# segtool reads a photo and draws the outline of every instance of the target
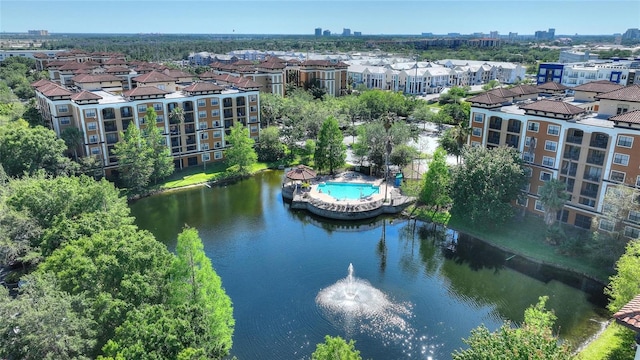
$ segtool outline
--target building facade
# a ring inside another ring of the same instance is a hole
[[[113,153],[115,145],[129,126],[135,126],[143,130],[149,126],[156,126],[160,128],[173,157],[176,169],[224,160],[224,149],[231,146],[226,140],[234,123],[241,123],[248,128],[250,137],[258,141],[260,132],[259,91],[252,83],[236,84],[219,84],[213,80],[192,79],[187,83],[183,73],[177,78],[155,70],[137,75],[136,66],[128,65],[132,76],[130,85],[119,77],[103,73],[104,65],[93,68],[89,74],[81,73],[68,79],[60,77],[49,80],[41,80],[32,84],[36,92],[37,104],[41,114],[58,136],[68,127],[78,127],[83,133],[83,144],[77,149],[80,156],[96,158],[101,165],[99,170],[106,175],[114,175],[118,168],[118,160]],[[146,123],[145,115],[150,107],[156,112],[156,119],[152,124]],[[175,108],[181,108],[184,116],[183,122],[176,119],[170,115]],[[137,69],[146,69],[154,64],[138,64]]]
[[[590,89],[579,96],[590,97],[598,103],[597,112],[585,109],[585,103],[569,97],[561,99],[536,96],[521,100],[506,93],[500,96],[494,92],[489,92],[467,99],[471,104],[470,126],[472,130],[469,145],[488,147],[507,146],[515,148],[520,152],[525,163],[529,182],[523,193],[524,197],[517,204],[532,213],[542,215],[545,211],[538,194],[545,181],[554,178],[566,183],[570,198],[558,216],[560,221],[584,228],[590,228],[594,218],[603,212],[605,194],[610,187],[623,186],[636,189],[640,188],[640,85],[621,87],[611,83],[608,92]],[[640,234],[640,212],[631,211],[626,219],[622,219],[622,233],[629,238],[637,238]],[[597,225],[600,230],[609,231],[612,225],[606,222]]]

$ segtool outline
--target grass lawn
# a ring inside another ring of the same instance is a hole
[[[634,335],[632,331],[614,322],[609,325],[599,337],[587,345],[578,355],[577,359],[582,360],[622,360],[633,359],[634,353],[632,346]]]
[[[175,172],[162,184],[158,185],[158,189],[164,190],[177,188],[204,183],[224,178],[229,175],[226,172],[227,166],[221,163],[207,165],[206,171],[203,167],[190,167],[181,171],[179,170]],[[265,163],[256,163],[248,172],[253,173],[266,169],[269,165]]]
[[[585,257],[572,257],[559,253],[558,247],[545,242],[546,232],[546,226],[541,218],[533,216],[527,216],[523,218],[515,218],[510,222],[496,229],[484,229],[469,225],[465,219],[451,218],[448,225],[453,228],[459,230],[495,245],[503,249],[519,255],[563,268],[579,272],[599,280],[604,283],[608,283],[609,272],[603,266],[591,262]],[[590,236],[587,232],[584,236]]]

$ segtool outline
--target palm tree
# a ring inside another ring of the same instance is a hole
[[[539,195],[539,199],[543,206],[545,211],[545,217],[544,215],[545,224],[550,227],[554,225],[557,216],[557,212],[561,210],[568,199],[569,199],[570,195],[566,190],[566,183],[554,178],[548,181],[540,188]]]
[[[74,159],[77,163],[78,157],[77,152],[77,148],[82,145],[83,145],[84,141],[84,137],[82,131],[76,127],[66,127],[59,136],[63,139],[69,150],[72,150],[74,155]]]
[[[184,121],[184,111],[181,107],[177,106],[173,108],[169,114],[169,120],[170,124],[177,124],[178,128]],[[179,158],[180,168],[181,170],[183,168],[182,163],[182,146],[180,143],[180,148],[178,154],[179,154]]]

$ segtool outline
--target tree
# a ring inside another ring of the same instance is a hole
[[[20,288],[20,293],[15,298],[11,297],[5,287],[0,287],[0,353],[0,357],[11,359],[89,359],[95,344],[95,332],[96,324],[88,315],[80,310],[85,299],[80,295],[71,295],[57,288],[55,278],[49,274],[25,276],[25,286]]]
[[[170,150],[166,145],[166,139],[157,126],[155,126],[155,120],[150,123],[149,122],[144,134],[147,143],[150,148],[150,153],[153,169],[151,174],[151,178],[154,184],[172,174],[175,168],[173,162]]]
[[[490,224],[494,226],[501,224],[510,218],[513,213],[511,202],[518,198],[522,187],[526,184],[527,180],[519,153],[515,149],[506,147],[499,147],[491,150],[480,147],[467,147],[462,151],[463,162],[453,168],[451,194],[453,201],[451,212],[452,216],[457,216],[468,219],[474,224]]]
[[[41,126],[45,126],[44,120],[36,107],[35,99],[31,99],[28,104],[22,116],[22,118],[28,122],[31,127]]]
[[[570,194],[566,192],[566,183],[554,178],[546,181],[540,189],[539,194],[539,199],[543,206],[545,211],[544,221],[547,226],[551,227],[555,223],[558,211],[562,210],[563,206],[570,197]]]
[[[63,154],[67,147],[63,140],[57,138],[56,134],[52,131],[41,126],[31,128],[25,120],[19,120],[0,127],[0,161],[9,177],[19,177],[25,174],[32,175],[42,169],[47,173],[53,175],[57,175],[69,172],[71,169],[71,163]]]
[[[238,166],[241,174],[245,174],[252,165],[256,163],[258,157],[254,149],[254,145],[255,141],[249,137],[249,132],[247,128],[243,126],[240,122],[236,122],[231,128],[231,132],[228,138],[231,147],[225,150],[225,156],[228,167]]]
[[[431,161],[428,166],[428,170],[423,177],[423,186],[420,195],[420,201],[426,205],[434,209],[433,213],[437,212],[441,209],[450,205],[452,200],[449,194],[449,190],[451,183],[451,179],[446,162],[446,152],[442,147],[438,147],[434,153]]]
[[[393,148],[389,159],[390,163],[399,167],[402,171],[418,154],[418,150],[410,145],[402,144]]]
[[[261,131],[259,140],[256,144],[256,151],[258,156],[258,160],[262,162],[272,162],[277,161],[283,158],[285,154],[285,148],[280,139],[280,135],[279,128],[275,126],[271,126]]]
[[[616,263],[616,274],[610,277],[609,285],[605,288],[605,292],[610,298],[608,309],[612,312],[617,312],[625,305],[640,293],[640,239],[636,239],[629,242],[624,253]]]
[[[494,79],[492,79],[486,84],[482,86],[482,89],[486,91],[489,90],[493,89],[500,85],[500,83],[498,80]]]
[[[459,163],[459,158],[462,153],[463,148],[467,142],[468,138],[471,133],[471,129],[466,122],[462,122],[457,125],[453,127],[446,130],[445,131],[440,139],[438,139],[439,145],[445,149],[448,153],[456,156],[456,162]]]
[[[326,335],[324,343],[317,344],[316,349],[310,358],[313,360],[361,360],[360,352],[355,349],[355,341],[351,340],[347,342],[339,336],[333,337]]]
[[[507,320],[499,329],[492,333],[483,325],[473,330],[470,337],[464,341],[470,348],[465,350],[457,350],[452,354],[453,360],[475,360],[479,359],[494,360],[542,360],[553,359],[560,360],[564,359],[568,360],[573,358],[569,345],[559,343],[552,329],[556,319],[555,315],[544,307],[548,297],[541,297],[536,305],[525,310],[524,321],[520,327],[514,329]]]
[[[152,149],[142,135],[138,127],[131,125],[124,134],[120,133],[122,140],[115,144],[114,153],[118,158],[120,178],[126,188],[127,187],[132,194],[140,194],[146,189],[154,170],[154,163],[152,155]],[[155,120],[152,124],[155,124]]]
[[[261,125],[263,127],[267,127],[271,126],[273,122],[280,118],[283,105],[283,98],[278,95],[267,93],[261,93],[260,96]]]
[[[448,115],[452,119],[454,123],[459,124],[464,122],[468,123],[470,116],[470,103],[466,102],[460,103],[456,102],[451,104],[447,104],[442,107],[440,111]]]
[[[68,149],[72,151],[74,156],[74,159],[77,163],[78,159],[77,151],[78,147],[84,144],[83,132],[77,127],[72,126],[64,129],[60,135],[60,136],[64,141]]]
[[[159,242],[147,231],[141,231],[132,225],[123,225],[116,229],[102,231],[71,241],[51,254],[38,268],[36,273],[50,272],[54,275],[58,288],[72,295],[84,295],[87,299],[86,309],[97,324],[97,347],[101,348],[114,334],[115,329],[125,321],[128,311],[143,304],[155,304],[164,303],[166,296],[168,271],[174,258],[164,245]]]
[[[333,117],[328,117],[322,124],[316,145],[314,156],[314,161],[317,168],[321,170],[326,169],[332,174],[335,169],[340,166],[343,165],[346,158],[346,148],[343,142],[343,135],[339,128],[337,120]]]
[[[184,111],[181,107],[177,106],[173,108],[169,114],[169,120],[170,124],[180,124],[184,122]],[[154,117],[153,121],[154,121],[149,124],[155,124],[155,119]]]
[[[605,264],[613,264],[624,252],[627,245],[628,239],[625,235],[625,231],[626,225],[620,220],[633,218],[633,215],[640,212],[640,191],[636,188],[632,188],[621,185],[611,185],[607,187],[603,203],[602,213],[593,218],[592,229],[603,229],[607,231],[598,231],[594,232],[594,239],[599,250],[599,255],[598,260]]]
[[[221,358],[227,355],[231,347],[235,321],[232,314],[233,310],[231,300],[223,289],[220,277],[216,273],[204,252],[202,242],[196,229],[186,227],[178,237],[176,248],[176,257],[171,267],[170,288],[170,303],[174,306],[180,306],[185,305],[192,306],[197,310],[198,325],[203,326],[207,331],[197,342],[197,346],[205,349],[208,355],[214,358]]]

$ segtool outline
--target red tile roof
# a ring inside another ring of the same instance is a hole
[[[89,68],[91,66],[88,66],[82,63],[80,63],[73,61],[67,61],[66,63],[59,68],[59,70],[76,70]]]
[[[49,80],[43,79],[36,81],[30,84],[32,87],[37,88],[45,85],[52,84],[54,83]]]
[[[472,103],[476,103],[488,105],[493,105],[502,104],[508,101],[507,99],[491,93],[484,93],[467,99],[465,100]]]
[[[197,76],[201,79],[211,79],[215,78],[216,74],[210,71],[206,71],[206,72],[200,74]]]
[[[617,322],[637,332],[640,332],[640,295],[638,295],[628,303],[621,309],[613,315]]]
[[[233,65],[254,65],[254,62],[249,60],[246,60],[240,59],[234,62],[233,61]]]
[[[329,60],[307,60],[300,63],[301,66],[321,66],[325,67],[348,68],[348,65],[342,62],[337,62]]]
[[[518,96],[518,94],[505,88],[496,88],[487,92],[497,96],[505,98],[514,97]]]
[[[69,96],[73,94],[72,92],[58,85],[54,84],[53,83],[50,87],[46,85],[38,89],[42,94],[48,97],[61,96]]]
[[[172,77],[156,71],[152,71],[150,72],[133,78],[134,81],[141,83],[167,82],[174,82],[177,80],[176,79]]]
[[[123,80],[113,75],[107,74],[97,74],[93,75],[89,74],[82,74],[80,75],[74,76],[71,80],[77,83],[83,83],[106,82],[114,82],[112,81],[120,82]]]
[[[196,82],[184,88],[183,90],[189,92],[201,92],[216,91],[220,91],[224,89],[224,88],[215,84],[208,82]]]
[[[540,100],[529,104],[521,106],[520,105],[520,109],[546,112],[558,114],[571,115],[577,114],[585,112],[585,110],[581,108],[567,103],[562,101],[546,100]]]
[[[50,57],[46,54],[42,53],[34,53],[33,56],[34,58],[39,59],[46,59]]]
[[[192,74],[179,70],[170,69],[166,69],[163,71],[163,75],[164,74],[177,79],[178,78],[183,78],[187,77],[188,78],[192,78],[193,76]]]
[[[610,117],[609,120],[619,122],[632,123],[636,124],[640,124],[640,110],[634,110],[636,111],[632,111]]]
[[[577,86],[572,89],[575,91],[584,91],[589,92],[604,93],[609,92],[623,88],[625,86],[618,84],[614,83],[607,80],[598,81],[590,82]]]
[[[511,91],[519,95],[526,95],[535,94],[539,93],[539,89],[537,87],[530,85],[519,85],[508,89]]]
[[[168,91],[162,90],[153,86],[144,86],[140,87],[137,87],[131,90],[130,90],[123,92],[123,95],[127,97],[145,96],[154,95],[165,95],[171,93]]]
[[[103,63],[106,65],[126,65],[126,62],[121,59],[113,58],[111,58]]]
[[[595,97],[598,99],[607,99],[625,101],[636,102],[640,102],[640,84],[634,84],[623,88],[605,93],[600,94]]]
[[[560,91],[568,89],[568,87],[563,85],[562,84],[550,81],[543,84],[536,86],[539,88],[537,89],[545,90]]]
[[[270,61],[266,61],[256,65],[257,68],[272,69],[282,69],[286,68],[286,64],[282,62]]]
[[[129,73],[130,71],[130,69],[126,67],[120,66],[113,66],[106,69],[105,68],[105,73]]]
[[[77,93],[71,96],[71,100],[77,101],[86,100],[98,100],[102,99],[102,97],[96,94],[92,93],[88,91],[82,91],[79,93]]]

